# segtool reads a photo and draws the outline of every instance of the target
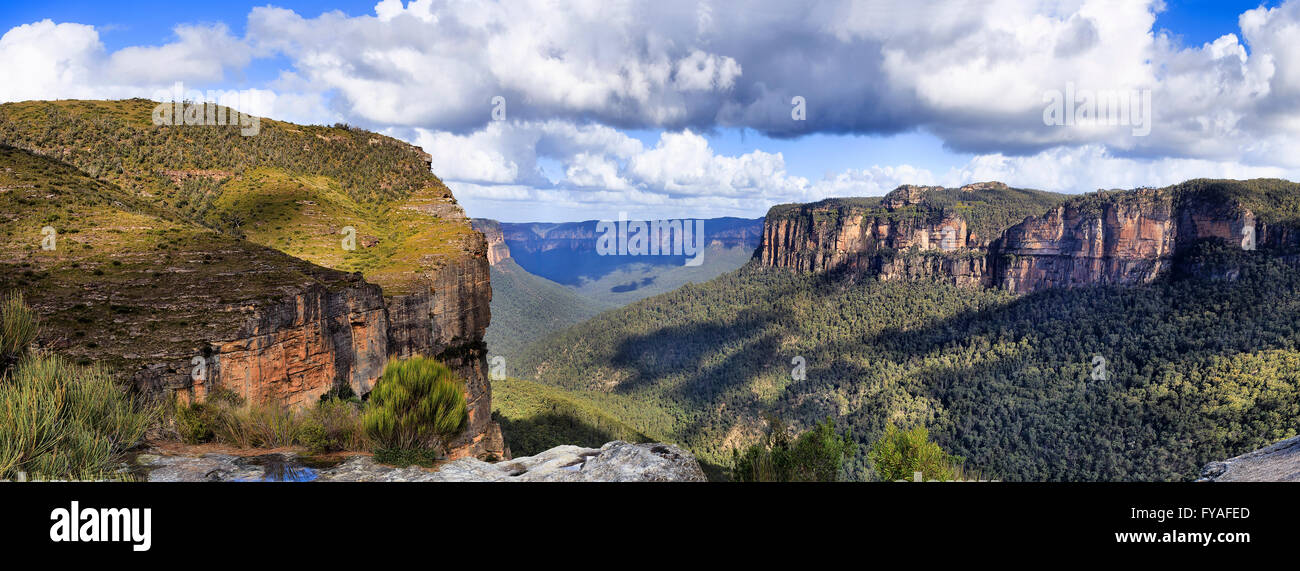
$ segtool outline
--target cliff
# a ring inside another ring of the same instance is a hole
[[[505,239],[500,223],[495,220],[476,218],[471,220],[473,228],[483,234],[487,243],[487,254],[490,265],[495,266],[501,261],[510,257],[510,251]]]
[[[1008,188],[1000,183],[982,183],[954,189],[905,185],[880,198],[830,199],[806,205],[783,205],[772,208],[765,220],[761,242],[754,256],[762,265],[806,272],[839,271],[877,276],[881,279],[908,279],[929,278],[961,285],[980,285],[989,283],[987,254],[998,223],[1025,216],[1061,199],[1060,195]]]
[[[1011,200],[997,196],[1014,191],[998,183],[982,183],[956,189],[904,186],[879,199],[834,199],[811,204],[774,206],[765,225],[762,245],[755,256],[762,265],[814,272],[835,270],[866,274],[883,279],[933,279],[958,285],[998,287],[1023,294],[1051,287],[1147,283],[1168,272],[1182,251],[1201,240],[1221,240],[1251,249],[1290,250],[1298,243],[1292,208],[1285,197],[1295,195],[1299,185],[1285,181],[1219,181],[1197,180],[1166,188],[1098,192],[1066,200],[1058,195],[1040,195],[1041,201]],[[1017,223],[1005,223],[1036,206],[1043,207]],[[1251,209],[1268,211],[1269,216],[1260,217]],[[963,203],[953,208],[954,196]]]

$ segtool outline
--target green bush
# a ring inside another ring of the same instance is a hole
[[[871,446],[868,457],[878,478],[883,481],[913,480],[917,472],[921,473],[924,480],[939,481],[948,481],[963,478],[960,458],[951,456],[935,443],[930,441],[928,432],[924,427],[918,426],[905,431],[890,423],[886,428],[884,435]]]
[[[11,478],[22,471],[32,478],[57,479],[88,479],[106,477],[115,455],[138,443],[156,416],[156,409],[141,406],[117,386],[102,368],[75,365],[56,355],[37,353],[23,357],[0,386],[0,477]]]
[[[361,425],[361,414],[358,405],[348,400],[326,399],[305,413],[300,437],[301,443],[314,453],[362,449],[366,447],[366,437]]]
[[[792,443],[784,424],[779,418],[769,417],[770,430],[764,443],[752,445],[743,452],[733,451],[733,478],[738,481],[813,482],[828,482],[840,480],[843,474],[844,461],[855,454],[857,448],[851,433],[840,434],[836,430],[834,421],[828,418],[801,435]]]
[[[211,441],[215,436],[212,427],[209,423],[211,415],[204,404],[200,403],[182,404],[177,401],[173,410],[173,422],[180,439],[187,444],[198,444]]]
[[[35,338],[39,327],[36,313],[25,304],[23,297],[20,292],[10,291],[0,302],[0,375],[3,375],[6,370],[22,356]]]
[[[416,356],[408,359],[390,361],[369,396],[369,401],[362,422],[367,434],[379,448],[408,450],[431,449],[445,449],[447,442],[461,431],[469,421],[463,383],[449,368],[433,359]]]

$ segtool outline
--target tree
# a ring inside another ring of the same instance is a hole
[[[755,444],[742,453],[733,449],[733,477],[740,481],[838,481],[842,474],[844,461],[855,453],[856,447],[851,433],[839,434],[836,430],[834,421],[828,418],[818,424],[791,443],[785,424],[774,416],[769,416],[770,431],[762,444]]]

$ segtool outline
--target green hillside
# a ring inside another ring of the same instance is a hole
[[[491,304],[492,320],[485,337],[489,353],[506,357],[508,363],[528,345],[553,333],[588,319],[613,306],[599,302],[575,292],[571,289],[527,272],[511,259],[506,258],[490,268],[493,294]]]
[[[887,422],[926,425],[940,444],[989,477],[1013,480],[1187,480],[1207,461],[1232,456],[1298,433],[1300,414],[1300,273],[1277,257],[1206,243],[1186,255],[1207,276],[1226,274],[1214,266],[1240,270],[1237,282],[1204,278],[1168,279],[1146,286],[1051,290],[1018,297],[1003,291],[960,288],[926,282],[842,282],[825,275],[799,275],[749,266],[716,279],[608,312],[531,347],[512,371],[551,385],[584,392],[586,398],[656,438],[683,442],[706,460],[725,464],[732,448],[756,440],[763,430],[762,413],[773,412],[803,430],[828,415],[866,444],[878,437]],[[793,357],[806,359],[806,380],[791,379]],[[849,471],[860,479],[870,474],[860,454]],[[1093,380],[1098,355],[1107,361],[1105,379]]]
[[[0,106],[0,142],[70,164],[95,179],[118,186],[137,201],[173,215],[329,268],[362,272],[368,280],[383,286],[386,296],[416,290],[421,273],[475,248],[478,239],[446,186],[429,171],[428,156],[415,147],[392,138],[345,126],[301,126],[262,118],[258,135],[244,136],[236,126],[154,126],[150,120],[156,102],[136,99],[119,101],[71,101],[7,103]],[[341,245],[348,227],[355,230],[356,248],[348,250]]]
[[[91,179],[70,166],[0,144],[0,252],[0,291],[20,290],[42,319],[42,336],[48,346],[80,362],[98,361],[115,373],[130,373],[129,364],[147,357],[195,355],[193,340],[207,338],[214,331],[232,331],[245,322],[253,304],[283,299],[288,291],[320,284],[332,289],[357,282],[353,275],[330,270],[188,222],[111,184]],[[54,232],[46,249],[46,226]]]
[[[649,438],[587,400],[583,395],[539,383],[518,379],[506,378],[493,381],[493,418],[500,423],[507,444],[515,456],[533,455],[559,445],[574,445],[597,448],[612,440],[647,442]]]

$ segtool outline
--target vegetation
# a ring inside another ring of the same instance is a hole
[[[776,416],[770,416],[769,421],[771,428],[763,443],[752,445],[743,452],[733,450],[733,480],[749,482],[828,482],[839,481],[844,473],[844,461],[854,456],[857,448],[851,433],[841,434],[836,431],[834,420],[828,419],[815,425],[792,442],[786,427]]]
[[[1028,295],[915,281],[848,281],[832,275],[798,275],[752,267],[605,313],[528,348],[513,370],[542,382],[573,391],[654,439],[683,443],[704,460],[719,463],[738,446],[760,440],[763,414],[776,413],[801,428],[830,416],[865,446],[881,438],[889,424],[928,427],[935,442],[991,476],[1006,480],[1183,480],[1195,477],[1206,462],[1239,454],[1296,434],[1300,412],[1300,273],[1279,256],[1206,242],[1185,253],[1168,278],[1146,286],[1048,290]],[[869,480],[873,473],[865,455],[848,461],[848,477]],[[806,379],[793,376],[791,360],[798,355],[806,360]],[[1105,358],[1105,375],[1095,375],[1097,356]],[[1197,272],[1176,271],[1195,264]]]
[[[492,381],[493,395],[493,419],[500,423],[506,443],[515,456],[527,456],[536,454],[557,446],[566,444],[598,448],[609,441],[648,442],[649,438],[585,399],[581,394],[534,382],[510,378]]]
[[[243,448],[303,446],[313,453],[369,450],[370,443],[362,427],[360,402],[328,398],[322,400],[313,407],[295,411],[274,403],[247,403],[238,395],[228,391],[215,391],[200,403],[175,403],[171,417],[172,425],[183,442],[190,444],[215,442]]]
[[[116,189],[104,197],[168,220],[198,224],[332,269],[363,273],[367,280],[382,286],[386,295],[411,293],[420,287],[419,272],[438,268],[474,249],[477,238],[446,186],[428,170],[428,156],[417,148],[387,136],[347,127],[302,126],[263,119],[257,136],[242,136],[236,126],[154,126],[150,120],[156,102],[134,99],[121,101],[69,101],[8,103],[0,105],[0,145],[11,145],[21,152],[50,157],[73,167],[97,186]],[[54,224],[61,234],[72,220],[89,229],[113,227],[113,222],[60,214]],[[57,169],[40,169],[29,184],[58,186],[44,180]],[[172,245],[155,239],[139,245],[156,254]],[[355,230],[356,248],[343,249],[344,228]],[[103,268],[110,277],[117,269]]]
[[[508,258],[490,268],[492,290],[491,311],[492,319],[485,335],[485,341],[491,354],[504,356],[508,362],[526,346],[547,335],[583,321],[613,306],[591,300],[566,287],[541,277],[530,274]]]
[[[883,481],[914,481],[919,473],[923,481],[947,481],[965,479],[960,477],[962,473],[961,460],[949,455],[935,443],[929,440],[929,433],[924,427],[918,426],[908,430],[903,430],[890,423],[886,428],[884,434],[871,446],[868,457],[877,478]]]
[[[17,360],[17,364],[0,375],[0,478],[11,479],[22,473],[31,479],[93,479],[114,477],[111,468],[116,456],[138,442],[155,419],[156,410],[136,402],[117,386],[102,368],[78,366],[57,355],[30,350],[28,346],[37,327],[33,314],[17,296],[9,295],[0,313],[0,321],[5,324],[2,340]]]
[[[28,348],[35,339],[38,328],[38,320],[34,311],[24,302],[22,294],[16,291],[9,291],[0,302],[0,375],[4,374]]]
[[[406,359],[398,359],[389,361],[371,393],[362,421],[366,433],[380,449],[413,450],[444,450],[448,441],[462,431],[468,421],[463,381],[444,365],[430,358],[416,356]]]

